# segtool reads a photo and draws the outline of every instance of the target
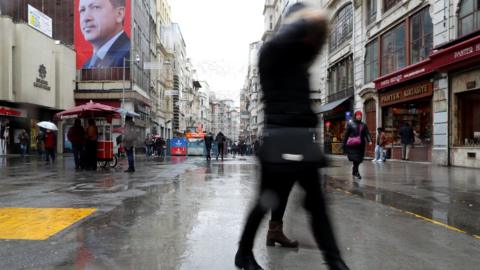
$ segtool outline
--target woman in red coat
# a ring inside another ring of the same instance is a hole
[[[44,146],[46,153],[46,161],[49,162],[49,161],[50,156],[53,163],[55,160],[55,153],[56,137],[54,133],[52,131],[48,130],[47,129],[44,139]]]

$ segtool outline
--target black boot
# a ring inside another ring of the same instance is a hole
[[[343,260],[341,259],[337,259],[335,260],[334,260],[327,262],[327,264],[329,268],[329,270],[350,270]]]
[[[263,270],[263,268],[257,263],[255,259],[252,251],[244,252],[239,249],[236,254],[235,259],[235,264],[238,268],[246,270]]]

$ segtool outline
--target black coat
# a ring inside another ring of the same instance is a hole
[[[311,108],[310,97],[309,72],[309,68],[318,54],[324,40],[323,38],[325,29],[321,26],[305,20],[299,20],[295,22],[284,26],[267,42],[262,47],[259,57],[259,68],[260,82],[262,87],[266,127],[316,127],[318,119],[316,115]],[[314,32],[318,38],[318,44],[309,44],[304,41]]]
[[[413,144],[415,139],[414,136],[413,128],[412,127],[408,125],[403,125],[405,126],[402,126],[399,132],[399,134],[401,139],[401,143],[404,144]]]
[[[368,129],[367,125],[362,122],[352,121],[347,124],[343,140],[343,148],[348,157],[350,161],[359,163],[363,162],[365,154],[365,149],[367,141],[372,142],[371,136]],[[359,135],[360,130],[361,144],[358,146],[347,146],[347,141],[349,137],[355,137]]]

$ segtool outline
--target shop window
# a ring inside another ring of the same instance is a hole
[[[377,11],[377,0],[367,0],[367,16],[366,14],[367,21],[367,25],[371,24],[376,21]]]
[[[402,0],[383,0],[383,10],[385,11],[389,10],[393,7]]]
[[[352,56],[350,56],[341,61],[329,68],[328,73],[329,94],[328,98],[328,102],[330,102],[353,95],[353,65]]]
[[[457,138],[456,143],[457,145],[472,146],[480,146],[480,122],[478,117],[471,117],[480,115],[480,90],[476,90],[474,91],[470,91],[466,93],[458,94],[457,97],[458,114],[457,115]]]
[[[330,51],[333,51],[337,49],[346,42],[350,40],[352,36],[353,24],[353,17],[352,5],[348,4],[339,11],[336,16],[332,19],[330,28],[329,45]]]
[[[378,40],[375,40],[366,45],[366,52],[364,64],[365,66],[364,70],[365,74],[365,83],[371,82],[371,81],[375,80],[378,76]]]
[[[411,18],[411,40],[410,44],[411,58],[411,64],[417,63],[427,58],[432,50],[433,42],[433,26],[431,16],[430,18],[429,8],[425,8]]]
[[[458,24],[459,36],[463,36],[480,29],[480,5],[479,0],[463,0],[460,5],[460,9],[458,15]]]
[[[400,142],[399,130],[406,121],[413,128],[415,136],[415,145],[431,144],[432,130],[432,121],[431,102],[431,98],[427,98],[411,102],[401,103],[383,108],[383,127],[385,130],[389,141],[396,145],[400,145],[401,141]]]
[[[382,36],[382,66],[381,70],[383,75],[391,73],[401,68],[405,67],[406,63],[406,54],[405,25],[406,24],[402,23]]]

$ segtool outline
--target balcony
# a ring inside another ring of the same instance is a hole
[[[347,98],[354,95],[354,88],[352,87],[350,87],[343,90],[341,90],[335,93],[328,96],[327,97],[327,103],[329,103],[342,99]]]
[[[79,74],[78,79],[81,81],[119,81],[123,80],[123,68],[100,68],[84,69],[78,70]],[[130,80],[130,68],[125,68],[125,80]]]

